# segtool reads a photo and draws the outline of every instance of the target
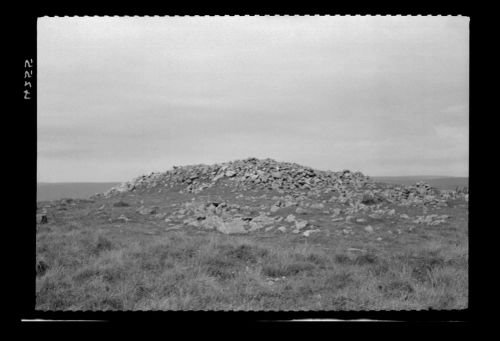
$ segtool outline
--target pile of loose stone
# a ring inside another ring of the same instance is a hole
[[[124,192],[166,188],[179,188],[180,193],[199,193],[206,189],[214,186],[220,181],[228,180],[236,189],[263,189],[276,190],[282,193],[295,190],[328,191],[336,189],[343,191],[347,188],[360,188],[369,183],[370,179],[359,172],[354,173],[348,170],[337,172],[316,170],[293,163],[278,162],[271,159],[260,160],[255,158],[251,158],[219,164],[209,165],[197,165],[176,167],[163,173],[153,173],[141,176],[129,182],[124,183],[105,193],[107,197]]]
[[[150,190],[177,189],[181,193],[201,193],[203,190],[217,185],[219,181],[224,181],[237,190],[247,190],[251,189],[274,190],[281,194],[289,193],[293,194],[302,193],[306,191],[311,194],[332,193],[331,201],[336,201],[342,203],[353,203],[359,201],[366,203],[389,202],[404,206],[423,204],[443,206],[448,199],[462,198],[468,201],[468,194],[458,191],[441,191],[422,181],[410,186],[376,183],[360,172],[353,172],[346,170],[337,172],[317,170],[292,163],[280,162],[270,159],[263,159],[249,158],[220,164],[208,165],[197,165],[177,167],[162,173],[153,173],[142,176],[113,188],[103,195],[107,197],[126,192],[138,192]]]
[[[441,191],[432,187],[428,183],[422,182],[418,182],[414,185],[408,185],[404,186],[398,185],[392,185],[390,188],[374,190],[375,193],[379,193],[390,202],[398,204],[398,205],[407,206],[423,204],[434,206],[446,206],[446,201],[452,199],[462,197],[467,200],[469,195],[453,191]]]
[[[136,211],[143,215],[151,215],[157,219],[163,219],[168,223],[175,221],[180,222],[185,226],[195,227],[210,230],[215,230],[227,234],[242,234],[261,230],[267,232],[274,230],[282,232],[302,233],[305,237],[320,231],[306,220],[298,218],[293,214],[288,214],[285,218],[281,216],[270,217],[268,212],[255,212],[253,207],[214,201],[204,202],[197,202],[193,201],[184,203],[181,208],[169,215],[162,213],[158,213],[158,207],[146,207],[142,206]],[[127,221],[123,215],[117,219]],[[298,205],[294,201],[293,206]]]
[[[192,202],[188,202],[172,214],[159,213],[157,207],[139,207],[138,213],[177,224],[211,230],[215,230],[228,234],[258,231],[273,231],[299,233],[307,237],[322,230],[311,221],[303,218],[310,212],[320,212],[334,222],[365,224],[368,219],[379,219],[383,217],[394,217],[398,219],[408,219],[416,224],[438,225],[445,222],[449,217],[436,215],[412,217],[398,213],[394,207],[420,206],[426,209],[446,207],[449,200],[456,199],[468,200],[468,192],[460,191],[440,191],[423,182],[410,186],[377,183],[361,173],[346,170],[338,172],[316,170],[293,163],[278,162],[271,159],[260,160],[253,158],[220,164],[176,167],[163,173],[154,173],[134,179],[110,190],[103,195],[108,198],[131,192],[138,193],[146,193],[166,191],[175,191],[186,194],[200,194]],[[240,195],[235,198],[242,198],[248,195],[248,190],[260,190],[267,193],[253,199],[271,199],[273,203],[269,206],[261,205],[258,211],[251,213],[256,207],[242,206],[222,200],[198,200],[205,189],[224,184]],[[373,228],[369,224],[363,229],[369,233],[373,232]],[[123,215],[122,220],[129,221]]]

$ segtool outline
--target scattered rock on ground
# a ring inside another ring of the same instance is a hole
[[[43,213],[41,214],[37,214],[36,217],[36,222],[39,224],[46,224],[48,223],[48,219],[47,214]]]
[[[217,230],[225,234],[244,234],[248,232],[245,228],[245,222],[239,219],[233,219],[228,221],[227,221],[217,226]]]
[[[303,220],[299,221],[296,221],[295,224],[295,228],[298,230],[305,228],[308,224],[308,222]]]
[[[313,229],[315,230],[308,230],[303,232],[303,234],[305,237],[309,237],[310,235],[310,234],[319,232],[322,230],[317,229]]]
[[[143,215],[152,215],[167,222],[174,221],[227,233],[243,233],[264,229],[270,232],[276,224],[284,221],[289,224],[295,224],[290,230],[297,231],[305,228],[307,222],[296,219],[292,212],[299,216],[326,214],[332,222],[361,223],[369,222],[365,217],[383,219],[389,217],[404,219],[411,219],[406,213],[400,214],[400,207],[406,212],[415,212],[405,209],[410,206],[422,208],[423,215],[408,221],[431,226],[445,223],[449,218],[442,215],[428,215],[427,211],[446,207],[449,200],[461,199],[467,205],[468,190],[441,191],[424,182],[419,182],[413,185],[395,185],[376,182],[361,173],[347,170],[337,171],[322,171],[292,163],[280,162],[270,159],[249,158],[219,164],[176,166],[166,172],[143,175],[120,185],[104,193],[104,197],[122,201],[126,194],[139,196],[143,193],[158,193],[162,190],[191,194],[200,194],[200,198],[205,198],[205,192],[216,185],[228,190],[239,199],[254,203],[247,206],[209,199],[196,200],[174,207],[178,210],[170,214],[170,218],[159,212],[157,207],[144,207],[144,201],[140,200],[141,206],[139,213]],[[61,207],[79,204],[78,200],[61,200]],[[249,198],[246,191],[254,191],[259,194]],[[283,232],[288,231],[284,225],[277,229]],[[288,212],[281,217],[280,210]],[[274,201],[271,206],[265,199]],[[274,217],[265,216],[270,211]],[[354,234],[351,229],[345,234]]]
[[[129,222],[131,220],[125,216],[123,214],[121,215],[116,219],[119,221]]]
[[[374,230],[372,226],[370,225],[368,225],[364,227],[364,229],[365,231],[370,233],[374,232]]]
[[[147,215],[156,214],[157,212],[157,207],[146,207],[142,206],[138,209],[138,213],[140,213],[142,215]]]

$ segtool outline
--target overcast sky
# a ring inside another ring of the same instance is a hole
[[[250,157],[267,158],[298,163],[320,169],[360,171],[368,175],[435,175],[468,176],[469,19],[462,17],[296,17],[45,18],[38,19],[38,181],[125,181],[151,171],[164,171],[175,165],[222,162]]]

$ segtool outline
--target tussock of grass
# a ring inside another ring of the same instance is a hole
[[[96,254],[102,253],[100,252],[111,250],[113,247],[113,243],[107,238],[101,235],[99,235],[96,242],[94,247],[92,251]]]
[[[268,250],[263,248],[257,247],[247,244],[242,244],[237,246],[231,245],[223,245],[220,254],[231,259],[234,259],[241,262],[254,264],[264,257],[268,256],[269,252]]]
[[[339,264],[350,264],[351,262],[351,261],[350,257],[344,254],[338,254],[336,255],[335,256],[335,262]]]
[[[211,257],[203,261],[203,265],[207,274],[218,279],[225,280],[236,277],[236,272],[238,269],[238,264],[233,260],[226,258]]]
[[[343,289],[347,287],[353,283],[354,282],[353,275],[349,272],[345,270],[343,270],[339,272],[335,272],[330,276],[328,278],[328,284],[332,289],[337,290]]]
[[[292,263],[277,263],[273,264],[265,265],[262,270],[263,275],[270,277],[289,277],[298,275],[300,273],[312,270],[316,267],[313,264],[304,262],[296,262]]]
[[[49,267],[49,266],[45,261],[45,260],[41,258],[36,260],[36,276],[43,276],[46,272]]]
[[[383,294],[384,296],[392,298],[397,297],[395,298],[400,298],[404,295],[406,299],[409,294],[414,293],[414,289],[412,284],[407,281],[401,280],[393,280],[386,283],[379,284],[379,289]]]
[[[295,254],[294,256],[295,260],[314,264],[320,267],[324,267],[329,262],[328,258],[320,254],[316,253],[308,253],[307,255],[301,254]]]
[[[353,263],[357,265],[376,264],[379,260],[377,256],[373,254],[362,254],[364,255],[359,255],[354,259]]]

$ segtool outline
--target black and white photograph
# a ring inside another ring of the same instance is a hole
[[[379,311],[466,310],[469,306],[469,19],[465,16],[266,16],[89,16],[39,16],[36,27],[36,163],[36,311]]]

